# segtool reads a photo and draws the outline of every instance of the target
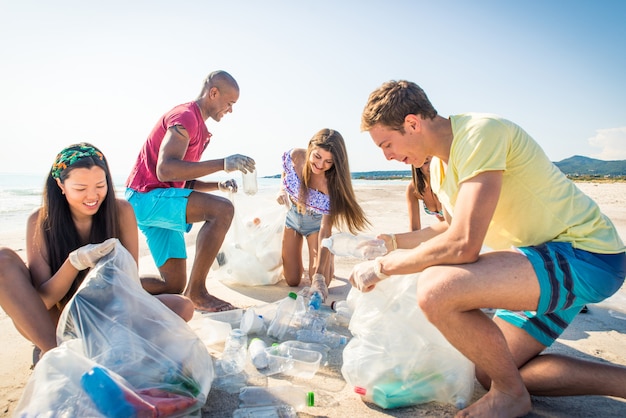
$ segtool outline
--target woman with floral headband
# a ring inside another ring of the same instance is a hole
[[[138,231],[133,210],[127,201],[116,198],[108,164],[103,154],[95,147],[87,143],[80,143],[65,148],[57,156],[44,185],[42,206],[31,214],[27,222],[27,265],[18,254],[7,248],[0,248],[0,305],[12,319],[18,331],[44,353],[57,345],[55,332],[61,311],[83,281],[89,268],[93,267],[99,259],[113,249],[116,237],[137,261],[138,257]],[[160,300],[187,321],[193,316],[193,306],[190,300],[180,295],[164,295]]]

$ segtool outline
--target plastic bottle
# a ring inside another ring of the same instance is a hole
[[[266,351],[267,345],[264,341],[258,338],[253,338],[250,342],[248,349],[249,354],[252,362],[254,366],[258,369],[263,369],[268,367],[268,360]]]
[[[242,177],[244,192],[248,195],[252,195],[256,194],[258,190],[257,179],[257,175],[256,170],[252,171],[248,171],[247,173],[242,173]]]
[[[329,249],[332,254],[339,256],[350,256],[362,259],[373,259],[379,256],[385,255],[387,251],[384,240],[364,235],[353,235],[346,232],[342,232],[331,236],[322,240],[321,245]]]
[[[349,326],[353,311],[349,306],[346,301],[333,301],[331,304],[331,308],[334,312],[330,319],[331,324],[345,327]]]
[[[240,407],[248,407],[268,405],[274,405],[287,404],[299,411],[303,410],[308,406],[314,406],[315,402],[315,396],[313,392],[299,386],[287,385],[265,387],[251,386],[247,386],[240,389],[239,397]]]
[[[225,344],[225,348],[221,358],[217,363],[217,372],[218,376],[224,376],[241,373],[245,366],[245,362],[247,353],[246,349],[247,345],[247,334],[237,328],[232,330]]]
[[[311,295],[308,304],[308,309],[311,310],[319,310],[323,302],[323,299],[319,291],[314,291]]]
[[[280,302],[277,308],[275,316],[268,328],[267,335],[282,341],[289,333],[292,320],[295,314],[302,313],[305,309],[304,304],[295,292],[290,292],[289,295]]]
[[[156,411],[154,407],[146,402],[131,390],[116,382],[108,372],[102,367],[96,366],[81,376],[80,382],[83,389],[91,399],[96,407],[104,416],[114,418],[123,418],[133,416],[156,416]]]
[[[285,404],[279,405],[266,405],[260,406],[239,408],[233,412],[233,418],[260,418],[269,417],[292,418],[297,418],[297,412],[292,406]]]
[[[322,332],[306,329],[301,329],[296,332],[296,338],[298,341],[307,342],[320,343],[328,346],[332,348],[336,348],[344,345],[348,342],[348,337],[333,332],[327,331]]]

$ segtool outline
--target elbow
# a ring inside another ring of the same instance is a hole
[[[161,162],[156,166],[156,174],[159,181],[164,182],[169,182],[176,181],[179,179],[175,178],[174,171],[169,164]]]
[[[455,253],[455,258],[458,264],[470,264],[476,262],[479,258],[481,247],[467,243],[467,242],[457,246]]]

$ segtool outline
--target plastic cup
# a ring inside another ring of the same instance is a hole
[[[249,171],[246,173],[242,173],[243,188],[245,193],[248,195],[252,195],[256,194],[258,190],[257,179],[257,175],[256,171]]]
[[[248,308],[244,314],[241,319],[240,325],[240,329],[244,332],[248,334],[259,334],[263,332],[265,328],[263,317],[259,315],[257,315],[253,308]]]

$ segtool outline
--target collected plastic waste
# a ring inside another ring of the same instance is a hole
[[[239,395],[240,407],[249,407],[286,404],[291,406],[298,411],[304,411],[307,407],[311,407],[315,405],[315,396],[314,392],[310,391],[303,387],[291,385],[282,385],[280,386],[265,387],[249,386],[241,388]]]
[[[233,329],[226,341],[224,350],[221,358],[217,361],[216,368],[218,377],[241,373],[245,367],[245,364],[247,352],[247,334],[239,329]]]
[[[307,310],[306,309],[302,297],[299,297],[295,292],[290,292],[288,296],[281,300],[278,306],[274,317],[268,328],[267,335],[283,342],[289,334],[294,332],[292,321],[295,315],[300,315]]]
[[[263,369],[268,367],[268,358],[266,352],[267,344],[262,340],[258,338],[253,338],[250,342],[248,349],[249,355],[254,366],[258,369]]]
[[[331,331],[319,331],[308,329],[301,329],[296,332],[296,339],[303,342],[320,343],[328,346],[332,348],[337,348],[346,345],[348,341],[348,337]]]
[[[363,235],[355,235],[345,232],[340,232],[322,240],[321,245],[329,249],[330,252],[337,256],[349,256],[364,259],[373,259],[379,256],[385,255],[387,251],[384,240],[369,236]]]

